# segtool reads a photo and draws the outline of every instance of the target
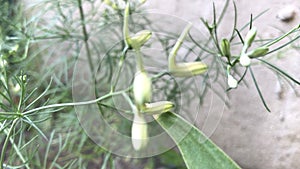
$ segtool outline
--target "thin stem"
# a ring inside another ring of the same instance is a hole
[[[270,42],[265,45],[264,46],[268,47],[280,41],[286,37],[293,33],[300,28],[300,25],[298,25],[298,26],[288,32],[280,37],[271,42]]]
[[[14,119],[10,128],[8,132],[4,143],[2,149],[0,160],[0,169],[3,169],[3,164],[6,151],[10,137],[15,126],[18,120],[19,119]]]
[[[184,29],[177,41],[175,45],[172,49],[169,56],[169,66],[172,67],[176,67],[176,59],[177,53],[183,43],[184,40],[192,26],[192,25],[190,22]]]
[[[91,72],[93,77],[94,77],[94,69],[91,53],[88,41],[89,37],[89,35],[88,35],[85,21],[85,17],[82,5],[82,0],[78,0],[78,7],[80,12],[80,16],[82,29],[85,47],[87,54],[88,61]]]
[[[267,105],[265,100],[262,94],[257,82],[251,67],[249,67],[250,73],[256,88],[260,98],[263,103],[264,106],[268,112],[272,112],[271,111]]]
[[[142,55],[140,50],[136,50],[136,56],[137,70],[143,72],[145,71],[143,62]]]
[[[92,104],[99,102],[112,96],[118,95],[128,91],[131,90],[131,87],[128,88],[117,92],[111,92],[105,95],[94,100],[85,101],[81,102],[64,103],[58,104],[54,104],[40,107],[23,112],[23,116],[30,114],[30,113],[46,109],[62,107],[72,106],[76,106]]]
[[[129,49],[129,48],[126,44],[126,46],[123,50],[118,64],[118,68],[116,73],[116,77],[111,87],[111,92],[114,92],[115,90],[116,85],[118,82],[122,68],[123,68],[124,61],[126,56],[126,54]]]

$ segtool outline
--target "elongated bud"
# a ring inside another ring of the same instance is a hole
[[[147,124],[144,118],[141,114],[134,114],[134,117],[131,130],[131,136],[133,148],[138,151],[146,147],[148,143],[148,133]]]
[[[254,27],[250,29],[245,38],[245,40],[244,44],[245,48],[249,48],[254,40],[257,32],[257,29]]]
[[[220,48],[222,53],[222,55],[227,57],[231,56],[230,49],[230,42],[226,39],[222,39]]]
[[[159,101],[161,102],[150,103],[146,103],[142,110],[141,109],[141,113],[144,113],[150,115],[160,114],[170,111],[174,106],[175,105],[171,102],[167,101]]]
[[[124,41],[127,46],[129,46],[128,42],[130,41],[129,38],[130,40],[129,33],[129,17],[130,7],[128,2],[127,2],[124,12],[123,28],[123,31]]]
[[[139,108],[143,106],[144,106],[145,103],[149,103],[151,101],[152,91],[151,84],[151,80],[146,72],[143,72],[139,71],[138,73],[137,71],[135,78],[134,77],[133,88],[134,98],[136,103],[138,107]]]
[[[134,48],[132,49],[138,50],[151,38],[152,32],[148,30],[143,30],[137,33],[131,37],[129,34],[129,14],[130,8],[129,3],[127,3],[125,9],[124,14],[123,33],[125,44],[130,48]]]
[[[229,87],[232,88],[236,88],[238,84],[238,82],[232,75],[228,74],[228,77],[227,82]]]
[[[250,58],[255,58],[263,56],[267,54],[269,50],[269,48],[267,47],[261,47],[257,48],[247,53]]]
[[[148,30],[143,30],[137,33],[133,36],[128,39],[127,40],[127,44],[131,47],[137,50],[141,48],[151,37],[152,36],[152,32]]]
[[[175,67],[173,66],[169,68],[169,72],[174,76],[181,77],[189,77],[194,76],[205,73],[206,72],[208,68],[207,65],[201,62],[190,62],[186,63],[179,63],[175,64]]]
[[[245,67],[249,66],[251,64],[251,60],[247,54],[243,53],[242,53],[239,59],[240,64]]]

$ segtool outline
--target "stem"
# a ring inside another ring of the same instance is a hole
[[[126,42],[130,39],[129,34],[129,27],[128,29],[129,23],[128,24],[129,20],[128,22],[129,18],[129,9],[130,11],[129,3],[127,2],[124,14],[123,27],[123,32],[124,40],[126,45],[130,45]]]
[[[175,68],[176,66],[176,57],[177,53],[183,42],[185,38],[189,32],[190,28],[191,30],[192,25],[190,22],[185,28],[178,39],[175,45],[172,49],[169,56],[169,60],[167,61],[169,61],[168,65],[169,63],[169,68]]]
[[[10,128],[8,132],[4,143],[2,149],[0,160],[0,169],[3,169],[3,165],[5,154],[8,144],[8,142],[12,133],[13,130],[18,120],[19,119],[14,119]]]
[[[22,113],[24,115],[22,116],[27,115],[33,112],[42,110],[52,108],[64,107],[71,106],[77,106],[84,105],[93,104],[108,98],[112,96],[121,94],[130,90],[131,90],[131,87],[127,88],[127,89],[116,92],[111,92],[105,95],[94,100],[85,101],[81,102],[64,103],[58,104],[54,104],[40,107],[33,109],[27,111]]]
[[[126,46],[123,50],[119,61],[118,68],[116,73],[116,77],[111,87],[111,92],[114,92],[115,90],[116,85],[118,82],[120,75],[124,62],[126,54],[129,48],[127,44]]]
[[[298,29],[300,28],[300,25],[298,25],[298,26],[286,33],[280,37],[271,42],[270,42],[265,45],[264,46],[268,47],[280,41],[286,37],[293,33]]]
[[[29,165],[28,165],[26,160],[20,151],[17,146],[14,142],[14,140],[10,137],[9,139],[11,143],[13,146],[13,147],[15,150],[17,154],[21,160],[24,164],[27,169],[30,169]],[[9,132],[6,128],[4,131],[7,136]]]
[[[80,16],[82,29],[85,47],[85,48],[87,52],[87,56],[89,64],[90,69],[93,77],[94,77],[94,67],[93,65],[91,53],[88,41],[89,37],[85,23],[85,17],[84,12],[82,6],[82,0],[77,0],[78,2],[78,7],[80,12]]]
[[[145,71],[143,62],[142,55],[140,49],[139,49],[137,50],[136,51],[136,56],[137,70],[143,72]]]

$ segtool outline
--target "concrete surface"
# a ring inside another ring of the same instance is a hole
[[[221,121],[211,138],[245,169],[264,169],[268,168],[277,169],[282,169],[299,168],[300,164],[300,98],[296,96],[292,89],[285,83],[281,89],[275,75],[267,68],[257,65],[254,69],[257,79],[261,85],[261,89],[272,112],[268,113],[264,108],[256,91],[251,78],[248,75],[247,79],[249,86],[248,88],[243,85],[236,90],[230,91],[230,96],[231,108],[225,110]],[[300,1],[288,0],[254,0],[250,1],[242,0],[237,0],[236,3],[238,10],[238,27],[249,21],[250,14],[257,15],[268,8],[270,10],[253,23],[258,29],[258,36],[265,38],[274,38],[281,34],[280,30],[287,31],[300,23]],[[194,23],[196,26],[200,24],[199,17],[212,18],[212,1],[202,0],[166,0],[162,1],[156,0],[149,0],[146,4],[148,9],[181,17]],[[280,54],[284,57],[279,60],[273,60],[272,63],[279,65],[282,69],[286,70],[297,79],[300,80],[299,68],[300,62],[300,51],[289,50]],[[221,27],[221,34],[226,36],[232,26],[233,16],[233,5],[231,3]],[[291,4],[294,11],[294,19],[289,22],[282,22],[276,15],[285,16],[291,14],[282,13],[282,9]],[[225,1],[223,0],[216,0],[215,2],[217,9],[221,9]],[[295,45],[299,45],[299,40]],[[299,86],[295,89],[299,91]]]

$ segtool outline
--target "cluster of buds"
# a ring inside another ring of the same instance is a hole
[[[135,102],[134,115],[132,126],[132,144],[134,149],[138,151],[142,149],[147,145],[148,141],[148,133],[147,124],[144,118],[145,115],[151,115],[155,116],[169,111],[175,106],[172,102],[168,101],[151,102],[152,92],[152,84],[151,79],[146,71],[144,67],[141,51],[141,47],[151,38],[152,32],[148,30],[143,30],[137,33],[132,36],[130,36],[128,25],[129,16],[130,8],[127,2],[124,14],[124,20],[123,31],[124,41],[128,49],[132,49],[136,52],[136,56],[137,70],[133,83],[133,94]],[[171,52],[169,56],[169,60],[168,65],[169,73],[174,76],[181,77],[189,77],[201,74],[207,71],[207,65],[201,62],[176,63],[176,56],[178,51],[182,44],[184,39],[187,35],[191,27],[190,23],[184,30],[177,41]]]
[[[231,88],[236,88],[238,84],[238,82],[230,73],[230,71],[231,67],[235,65],[235,61],[238,61],[243,67],[247,67],[251,65],[251,59],[263,56],[267,54],[269,50],[270,49],[266,46],[258,47],[250,51],[248,51],[252,44],[255,39],[257,33],[257,29],[253,27],[249,31],[246,36],[245,39],[240,55],[232,63],[231,58],[230,42],[226,39],[225,38],[221,40],[220,45],[220,52],[222,56],[226,57],[228,61],[227,72],[227,83],[230,89]]]
[[[167,101],[163,101],[151,103],[152,91],[152,83],[151,79],[148,74],[144,68],[143,60],[142,59],[142,55],[140,51],[141,47],[151,38],[152,32],[147,30],[141,31],[132,36],[129,35],[128,21],[129,17],[129,4],[128,2],[125,9],[124,18],[124,22],[123,29],[124,39],[125,43],[129,49],[133,49],[136,53],[137,71],[133,83],[133,94],[136,106],[133,111],[134,115],[131,132],[132,144],[134,149],[138,151],[146,147],[148,142],[148,130],[147,123],[144,116],[147,115],[152,115],[161,114],[170,111],[175,105],[171,102]]]

